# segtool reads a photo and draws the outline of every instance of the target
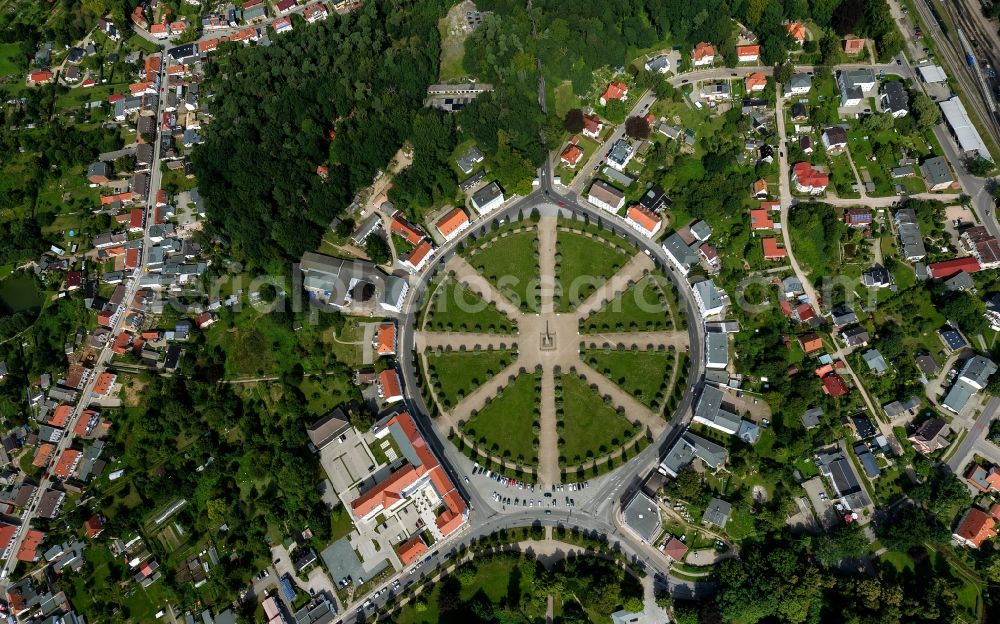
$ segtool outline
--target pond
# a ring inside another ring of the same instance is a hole
[[[37,310],[43,302],[43,294],[39,289],[35,280],[30,276],[23,274],[17,274],[0,281],[0,315],[8,315],[23,311]]]

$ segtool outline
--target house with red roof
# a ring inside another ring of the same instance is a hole
[[[296,5],[296,0],[279,0],[275,4],[275,10],[279,15],[283,15],[288,12],[292,10]]]
[[[844,221],[849,227],[858,228],[867,228],[873,223],[873,216],[870,210],[865,208],[849,208],[844,213]]]
[[[751,209],[750,214],[751,228],[756,231],[765,230],[774,230],[774,223],[770,218],[768,210],[762,208],[760,209]]]
[[[816,169],[810,162],[797,162],[793,167],[792,180],[798,192],[816,195],[824,192],[829,184],[829,175]]]
[[[570,167],[575,167],[584,153],[582,149],[577,144],[570,144],[560,153],[560,161]]]
[[[787,31],[790,37],[792,37],[799,45],[803,45],[806,39],[806,30],[804,25],[799,22],[791,22],[785,25]]]
[[[417,535],[412,538],[402,543],[396,548],[396,552],[403,565],[407,566],[416,561],[429,550],[420,535]]]
[[[396,351],[396,323],[391,321],[379,324],[373,338],[373,347],[378,357],[395,355]]]
[[[692,53],[692,64],[696,67],[714,64],[715,56],[715,52],[714,48],[710,43],[704,42],[700,42],[694,46]]]
[[[17,560],[27,562],[33,562],[39,559],[38,550],[44,539],[45,533],[36,529],[29,528],[22,540],[17,553]]]
[[[0,526],[0,550],[2,554],[1,558],[5,560],[10,556],[10,552],[12,548],[17,531],[17,527],[10,524],[2,523]],[[14,601],[12,596],[11,599],[11,605],[14,609]]]
[[[100,535],[104,529],[104,523],[100,515],[94,514],[84,522],[84,529],[88,538],[94,539]]]
[[[797,340],[800,346],[807,355],[823,349],[823,343],[821,338],[815,333],[810,333],[800,336]]]
[[[416,228],[405,219],[400,213],[395,213],[390,224],[390,229],[392,233],[401,237],[412,245],[416,245],[425,237],[424,233]]]
[[[662,227],[662,220],[658,214],[639,204],[633,204],[628,207],[626,214],[626,222],[635,229],[641,233],[649,237],[655,237]]]
[[[610,101],[614,100],[623,102],[627,100],[629,89],[625,83],[620,81],[614,81],[609,84],[604,92],[599,99],[600,105],[605,106]]]
[[[55,466],[52,471],[54,475],[63,479],[68,479],[74,472],[78,464],[82,457],[82,452],[71,448],[66,448],[57,461]]]
[[[41,468],[47,465],[55,446],[49,443],[43,443],[38,448],[32,463],[33,466]]]
[[[963,516],[953,534],[953,538],[960,544],[976,549],[980,548],[985,541],[997,536],[996,519],[979,508],[971,507]]]
[[[159,23],[152,24],[149,28],[149,33],[153,36],[158,39],[166,39],[169,35],[168,30],[168,26],[165,19]]]
[[[584,126],[582,134],[590,138],[597,139],[604,127],[604,123],[598,115],[592,113],[583,115]]]
[[[851,37],[843,39],[843,50],[846,54],[853,55],[858,54],[864,51],[866,43],[866,40],[862,38],[849,38]]]
[[[148,22],[144,15],[144,8],[141,4],[136,6],[131,16],[132,22],[139,28],[143,30],[148,30]]]
[[[72,413],[72,406],[67,404],[60,404],[55,409],[48,423],[51,427],[62,428],[66,426]]]
[[[328,17],[328,12],[325,6],[321,3],[315,3],[305,8],[303,12],[303,16],[307,23],[313,23],[317,21],[324,20]]]
[[[276,34],[287,32],[291,32],[293,29],[292,21],[290,17],[285,16],[278,18],[271,23],[272,28]]]
[[[927,271],[931,278],[936,279],[946,279],[955,275],[960,272],[973,273],[977,272],[981,270],[981,266],[976,258],[972,256],[965,256],[945,261],[932,263],[927,265]]]
[[[460,208],[455,208],[437,222],[436,227],[443,238],[448,241],[454,238],[461,232],[465,230],[470,224],[468,217],[464,210]]]
[[[759,92],[765,90],[767,83],[767,76],[761,72],[755,72],[745,77],[745,88],[748,93]]]
[[[426,240],[421,240],[400,262],[413,272],[419,272],[425,266],[427,262],[433,255],[433,247],[430,242]]]
[[[849,389],[843,379],[836,372],[832,372],[822,378],[823,388],[823,392],[828,395],[835,398],[848,394]]]
[[[775,238],[770,237],[762,239],[763,254],[765,260],[783,260],[787,255],[787,250],[780,246]]]
[[[675,562],[682,562],[684,557],[688,550],[686,544],[676,537],[671,536],[661,548],[661,552],[669,559]]]
[[[741,45],[737,47],[738,62],[755,62],[759,60],[760,54],[760,45]]]
[[[54,77],[54,73],[48,69],[42,69],[29,73],[27,80],[28,85],[46,84],[52,81]]]
[[[113,387],[117,379],[117,375],[113,373],[105,372],[99,375],[94,387],[93,392],[94,398],[101,398],[107,395]]]
[[[380,372],[377,380],[379,397],[387,403],[394,403],[403,400],[402,389],[402,385],[398,373],[392,369],[387,369]]]

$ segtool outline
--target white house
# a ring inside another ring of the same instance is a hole
[[[605,210],[616,213],[624,203],[624,194],[623,192],[601,180],[596,180],[592,185],[588,194],[587,200],[592,204]]]
[[[634,204],[628,208],[626,216],[626,222],[635,229],[647,236],[654,237],[662,228],[662,219],[654,212],[638,204]]]
[[[502,190],[496,181],[494,181],[475,192],[472,196],[471,201],[472,205],[480,215],[485,214],[499,207],[505,200]]]
[[[705,318],[722,313],[725,307],[725,293],[716,287],[712,280],[704,280],[694,284],[692,288],[695,299],[703,318]]]

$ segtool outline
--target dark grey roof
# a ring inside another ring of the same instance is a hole
[[[804,412],[801,417],[801,420],[804,426],[808,429],[820,425],[820,418],[823,414],[822,408],[818,407],[814,407]]]
[[[659,209],[666,199],[666,195],[664,189],[660,186],[656,184],[652,184],[639,200],[640,205],[652,211]]]
[[[951,350],[956,350],[968,346],[967,342],[961,334],[956,330],[952,328],[941,329],[940,336]]]
[[[909,98],[901,83],[897,81],[885,81],[882,86],[882,97],[885,108],[891,112],[908,111]]]
[[[703,515],[703,521],[708,522],[723,529],[730,518],[732,511],[732,507],[730,503],[717,498],[712,498],[709,503]]]
[[[340,408],[336,408],[314,423],[307,429],[307,433],[311,441],[317,448],[321,448],[338,436],[345,432],[350,428],[350,424],[344,412]]]
[[[485,186],[472,195],[472,201],[474,206],[478,208],[485,206],[499,197],[502,197],[503,193],[498,183],[494,181]]]
[[[963,367],[960,377],[981,388],[986,386],[990,377],[999,370],[997,366],[992,360],[980,355],[975,355],[967,361]]]
[[[931,186],[939,184],[952,182],[954,178],[951,173],[951,170],[946,160],[943,157],[938,156],[926,159],[921,165],[921,170],[927,181]]]
[[[624,509],[624,518],[627,526],[647,543],[651,543],[660,531],[661,523],[658,505],[640,490],[633,498]]]

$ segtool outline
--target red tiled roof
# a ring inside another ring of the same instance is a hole
[[[23,539],[16,555],[19,561],[31,562],[37,560],[37,550],[46,534],[36,529],[29,529]]]
[[[10,544],[16,533],[17,529],[14,525],[6,524],[2,524],[0,527],[0,551],[5,550]],[[12,606],[14,602],[13,598],[11,598]]]
[[[88,409],[83,412],[78,419],[74,427],[74,436],[85,436],[87,433],[88,424],[92,416],[96,415],[96,412]]]
[[[843,42],[843,49],[846,54],[855,54],[860,52],[864,49],[865,43],[865,39],[859,38],[846,38]]]
[[[783,258],[787,256],[786,250],[778,245],[776,238],[764,238],[762,241],[764,258],[767,260],[775,260]]]
[[[134,269],[138,267],[139,255],[139,248],[130,248],[126,250],[125,259],[125,268],[130,269]]]
[[[428,241],[424,240],[419,243],[409,254],[406,259],[408,263],[415,267],[418,267],[424,259],[431,253],[433,249],[431,245]]]
[[[978,272],[981,268],[977,259],[971,256],[966,256],[944,261],[932,263],[927,266],[928,272],[934,279],[946,279],[962,271],[969,273]]]
[[[69,477],[73,469],[81,456],[81,452],[74,449],[66,448],[58,460],[52,474],[65,479]]]
[[[710,56],[714,57],[715,53],[714,48],[711,44],[704,42],[700,42],[694,47],[693,56],[694,61],[701,60]]]
[[[983,542],[997,534],[995,520],[980,509],[973,507],[968,510],[956,530],[955,534],[969,541],[977,548],[981,547]]]
[[[460,208],[455,208],[437,222],[437,227],[439,231],[443,236],[447,237],[459,228],[468,223],[468,218],[465,212]]]
[[[54,427],[59,428],[65,427],[72,412],[72,406],[65,404],[60,404],[54,411],[52,416],[50,419],[48,424]]]
[[[737,53],[738,57],[759,56],[760,50],[760,45],[743,45],[741,46],[737,46]]]
[[[595,114],[591,114],[587,115],[584,115],[583,119],[584,123],[584,130],[592,134],[599,132],[603,124],[602,120]]]
[[[829,175],[816,169],[809,162],[797,162],[793,168],[793,175],[801,185],[816,188],[825,188],[829,183]]]
[[[396,327],[395,323],[383,323],[378,326],[376,337],[376,350],[379,355],[390,355],[395,353],[396,343]]]
[[[831,373],[822,379],[823,385],[823,392],[832,397],[839,397],[847,394],[849,390],[841,377],[835,373]]]
[[[823,348],[823,343],[821,338],[813,332],[802,336],[798,338],[799,343],[803,350],[808,354]]]
[[[421,537],[418,535],[401,544],[397,548],[397,554],[401,562],[406,566],[412,563],[428,550],[426,545],[423,541]]]
[[[796,22],[793,22],[786,24],[786,29],[790,36],[800,43],[804,42],[806,35],[806,30],[803,24]]]
[[[767,181],[763,179],[760,179],[754,182],[753,187],[754,195],[759,195],[764,194],[765,196],[768,192],[768,186]]]
[[[33,72],[29,74],[29,79],[33,82],[42,82],[47,81],[52,79],[53,75],[51,71],[46,69]]]
[[[103,530],[103,522],[99,515],[95,514],[83,523],[86,533],[89,538],[94,538],[100,535]]]
[[[392,369],[386,369],[379,373],[378,378],[378,382],[382,389],[383,398],[397,397],[402,396],[401,382],[397,373]]]
[[[661,222],[660,217],[648,209],[638,204],[629,205],[627,212],[627,218],[635,222],[648,232],[652,233]]]
[[[572,166],[577,164],[577,163],[583,154],[583,150],[575,144],[570,144],[560,153],[560,159],[568,164]]]
[[[55,448],[54,444],[46,443],[42,443],[37,450],[33,462],[33,466],[38,467],[43,467],[47,464],[52,452]]]
[[[767,85],[767,78],[762,72],[755,72],[746,77],[745,82],[745,88],[749,91],[762,90]]]
[[[678,562],[682,561],[684,556],[688,550],[688,547],[680,540],[675,537],[671,537],[664,545],[661,550],[669,558]]]
[[[768,230],[773,229],[774,223],[770,218],[768,210],[762,208],[760,209],[754,209],[750,210],[751,227],[755,230]]]
[[[412,244],[416,245],[425,236],[403,218],[399,215],[395,215],[392,220],[390,226],[391,231],[403,238]]]
[[[616,100],[620,100],[627,96],[628,92],[628,86],[624,83],[620,81],[613,81],[608,86],[602,95],[602,99],[606,101]]]
[[[110,390],[116,379],[116,375],[106,372],[101,374],[95,384],[93,391],[97,396],[102,396]]]

